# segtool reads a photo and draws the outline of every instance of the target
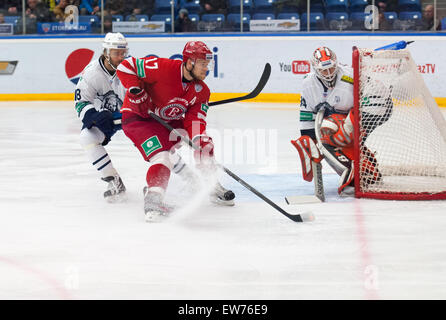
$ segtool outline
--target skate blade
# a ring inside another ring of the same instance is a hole
[[[106,197],[105,196],[105,200],[109,203],[119,203],[126,202],[127,200],[127,195],[123,192],[120,193],[115,195],[114,195]]]
[[[155,222],[160,222],[164,220],[169,216],[170,212],[165,213],[157,212],[154,211],[152,212],[145,213],[145,221],[151,223]]]
[[[211,202],[217,205],[222,206],[234,206],[235,204],[234,200],[223,200],[217,197],[212,197],[211,195],[210,200]]]
[[[343,198],[354,197],[355,195],[355,191],[354,187],[348,186],[346,186],[339,194],[339,196]]]

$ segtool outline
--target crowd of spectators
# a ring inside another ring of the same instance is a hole
[[[145,15],[150,16],[156,13],[155,6],[155,0],[39,0],[26,0],[25,14],[27,33],[36,33],[36,22],[64,22],[71,13],[66,11],[67,6],[77,6],[78,14],[84,16],[100,16],[104,13],[104,31],[112,31],[112,22],[116,20],[116,16],[126,17],[130,21],[135,21],[138,15]],[[411,25],[411,30],[428,31],[441,30],[441,17],[437,16],[434,22],[434,6],[427,0],[422,2],[422,17]],[[179,0],[174,23],[176,32],[186,32],[197,31],[197,22],[191,20],[188,10],[184,8],[191,0]],[[385,31],[395,30],[394,23],[387,18],[386,13],[399,11],[398,0],[377,0],[375,3],[379,10],[379,26],[378,30]],[[221,14],[226,15],[230,13],[228,5],[230,0],[200,0],[200,12],[193,12],[200,15],[205,14]],[[307,0],[275,0],[272,12],[275,16],[280,13],[286,8],[301,15],[307,12]],[[3,0],[0,6],[0,23],[4,20],[4,16],[16,16],[22,19],[22,0]],[[331,30],[325,18],[317,30]],[[22,22],[18,20],[17,27],[21,28]],[[313,1],[323,3],[324,0]],[[105,8],[100,8],[102,2]]]

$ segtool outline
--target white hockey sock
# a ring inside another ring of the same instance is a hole
[[[88,150],[91,152],[88,152],[93,165],[100,173],[102,177],[105,177],[117,175],[117,173],[113,166],[113,165],[109,156],[105,149],[101,145],[102,149],[98,146],[93,150]]]
[[[92,129],[84,129],[81,131],[80,142],[86,153],[89,160],[93,165],[100,173],[102,177],[114,176],[118,174],[117,173],[106,150],[102,145],[102,141],[104,141],[105,136],[100,130],[95,127],[90,128]]]

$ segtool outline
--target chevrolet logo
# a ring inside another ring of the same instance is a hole
[[[158,24],[147,24],[142,26],[144,27],[142,28],[152,29],[152,30],[160,28],[160,25]]]
[[[297,23],[287,22],[282,22],[284,23],[279,23],[278,26],[280,27],[289,28],[297,26]]]

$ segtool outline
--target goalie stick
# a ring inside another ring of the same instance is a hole
[[[227,168],[222,165],[218,165],[222,170],[243,186],[250,191],[266,202],[274,208],[285,216],[293,221],[298,222],[314,221],[314,216],[312,213],[294,214],[290,214],[284,210],[253,187],[239,177]],[[150,112],[150,116],[167,129],[177,135],[182,141],[186,143],[195,150],[201,150],[201,147],[195,144],[187,137],[181,134],[175,129],[158,116],[152,112]]]
[[[217,105],[246,100],[252,99],[256,97],[262,91],[266,84],[269,79],[271,72],[271,65],[268,63],[266,63],[263,72],[259,81],[256,87],[248,94],[244,96],[226,99],[212,102],[209,103],[209,106],[215,106]]]

